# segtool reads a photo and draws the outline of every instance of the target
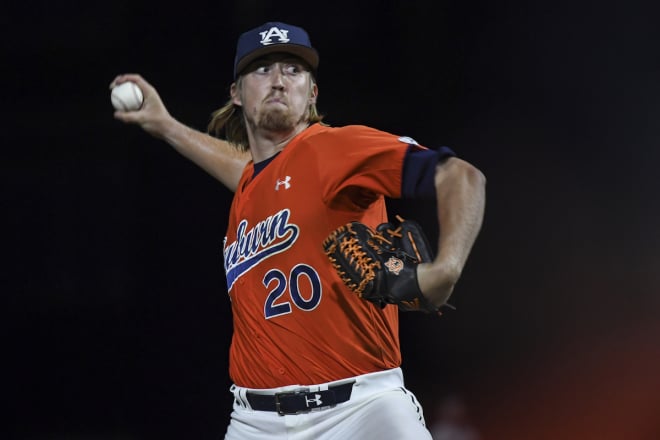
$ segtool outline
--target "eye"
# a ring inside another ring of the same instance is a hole
[[[287,64],[284,68],[284,72],[287,74],[294,75],[303,72],[303,67],[299,64],[293,63],[289,63],[291,64]]]
[[[262,65],[260,66],[259,66],[253,71],[260,74],[268,73],[271,69],[271,65]]]

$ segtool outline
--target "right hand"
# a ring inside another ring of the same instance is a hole
[[[165,106],[155,88],[145,80],[138,74],[120,74],[114,78],[109,87],[111,89],[117,85],[127,81],[133,81],[139,86],[143,93],[143,105],[139,110],[126,112],[118,111],[114,111],[114,118],[126,123],[137,124],[153,136],[161,138],[165,137],[165,132],[174,120]]]

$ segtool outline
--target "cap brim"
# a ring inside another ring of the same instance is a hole
[[[237,63],[235,76],[238,77],[248,65],[257,59],[268,54],[275,53],[285,53],[293,55],[300,58],[308,64],[315,73],[319,63],[319,56],[316,50],[307,46],[291,44],[273,44],[253,51],[244,57]]]

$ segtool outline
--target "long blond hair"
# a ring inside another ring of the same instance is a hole
[[[248,137],[243,114],[242,107],[234,104],[231,97],[223,106],[211,114],[211,119],[207,127],[208,133],[213,134],[224,139],[241,151],[249,151],[249,146]],[[312,123],[321,122],[325,116],[319,113],[315,103],[309,105],[307,116],[307,122]],[[243,75],[236,80],[236,88],[240,91],[243,81]],[[315,81],[313,77],[310,83],[310,91],[316,85]]]

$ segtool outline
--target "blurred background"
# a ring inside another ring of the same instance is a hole
[[[232,322],[222,268],[222,245],[231,193],[160,140],[113,119],[108,85],[118,73],[138,72],[156,87],[172,114],[184,123],[204,131],[210,115],[228,96],[236,38],[241,32],[267,21],[284,21],[306,28],[321,55],[319,107],[331,125],[360,123],[410,137],[429,147],[447,145],[483,171],[489,180],[485,223],[452,301],[458,309],[436,320],[416,314],[402,314],[401,335],[406,383],[423,404],[428,426],[444,424],[448,402],[460,402],[458,419],[482,439],[657,440],[660,436],[660,246],[659,221],[660,64],[658,6],[639,2],[413,1],[258,2],[253,0],[175,3],[118,0],[111,3],[75,2],[11,2],[0,17],[3,55],[1,194],[3,244],[0,284],[4,306],[2,395],[6,406],[3,439],[83,439],[87,440],[218,439],[224,435],[231,406],[226,362]],[[390,210],[416,219],[434,235],[433,207],[392,200]]]

